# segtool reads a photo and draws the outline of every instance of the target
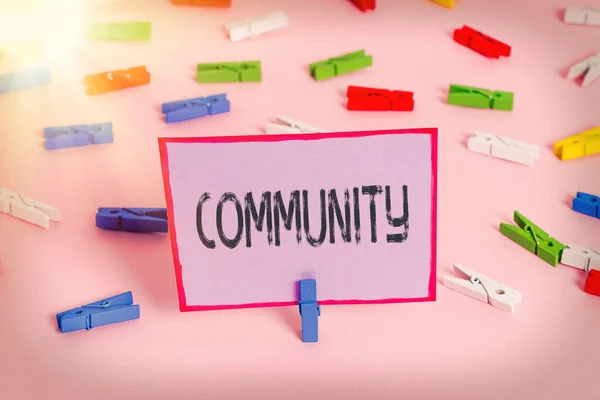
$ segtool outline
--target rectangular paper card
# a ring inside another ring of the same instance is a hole
[[[191,138],[160,138],[159,143],[180,307],[181,311],[298,305],[297,282],[303,279],[316,279],[319,304],[351,304],[435,301],[436,226],[437,128],[359,132]]]

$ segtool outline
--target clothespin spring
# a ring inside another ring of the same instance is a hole
[[[535,232],[531,226],[527,225],[525,226],[525,230],[530,232],[531,233],[536,244],[536,250],[539,245],[539,241],[537,236]]]
[[[120,76],[124,76],[128,79],[132,78],[131,77],[131,75],[127,73],[118,73],[116,74],[112,72],[108,72],[107,75],[107,79],[112,80],[115,78],[115,75]]]

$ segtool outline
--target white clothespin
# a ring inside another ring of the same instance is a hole
[[[600,271],[600,252],[589,248],[569,244],[562,252],[560,263],[569,266],[577,268],[587,272],[594,270]]]
[[[521,303],[522,297],[520,292],[505,285],[499,284],[488,278],[459,264],[454,264],[454,269],[470,277],[470,280],[463,279],[445,276],[443,278],[443,285],[451,289],[475,299],[491,304],[495,308],[512,313],[516,305]]]
[[[234,22],[227,25],[230,40],[234,42],[249,38],[253,38],[262,34],[287,27],[290,25],[288,16],[282,11],[272,13],[262,16]]]
[[[579,77],[583,75],[584,77],[582,84],[582,86],[586,86],[594,80],[600,76],[600,53],[595,54],[597,55],[592,56],[581,62],[571,67],[568,72],[567,79],[573,79]]]
[[[468,139],[468,150],[478,153],[488,155],[497,158],[531,166],[539,156],[539,146],[520,142],[513,139],[503,137],[485,133],[475,132],[473,136]]]
[[[14,217],[48,229],[50,225],[50,221],[60,221],[60,210],[51,206],[38,202],[30,198],[21,195],[11,190],[0,188],[0,212],[5,213]]]
[[[313,127],[309,125],[302,122],[293,120],[286,117],[280,116],[276,116],[276,120],[280,123],[279,124],[273,123],[267,123],[266,130],[267,134],[275,134],[304,133],[311,133],[326,132],[328,131],[319,128]]]
[[[565,11],[564,18],[564,22],[570,24],[580,24],[594,26],[600,26],[600,7],[567,7]]]

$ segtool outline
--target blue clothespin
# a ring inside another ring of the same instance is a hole
[[[169,123],[179,122],[216,114],[225,113],[230,111],[230,103],[226,98],[226,94],[218,94],[202,98],[203,97],[185,100],[166,103],[163,103],[162,107],[162,111],[166,116],[166,122]]]
[[[64,333],[85,329],[90,330],[96,327],[140,318],[140,306],[133,304],[132,292],[126,292],[121,294],[63,312],[56,315],[59,330]]]
[[[99,208],[96,217],[96,226],[103,229],[128,231],[133,232],[168,232],[168,225],[167,212],[166,208]]]
[[[577,197],[573,199],[572,205],[572,209],[577,212],[582,213],[589,216],[600,218],[600,197],[582,192],[578,192]]]
[[[49,83],[51,80],[50,70],[46,67],[35,67],[37,68],[32,68],[5,74],[0,75],[0,93],[5,93],[28,89],[29,88]]]
[[[52,150],[64,148],[78,147],[83,146],[109,143],[113,142],[112,123],[101,123],[103,124],[82,125],[45,128],[44,130],[45,146],[46,150]]]
[[[308,279],[306,280],[301,280],[299,286],[300,298],[299,305],[299,309],[302,321],[302,342],[318,342],[318,316],[320,316],[320,307],[317,303],[316,286],[316,280],[312,279]]]

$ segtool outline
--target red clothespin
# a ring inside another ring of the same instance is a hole
[[[376,0],[350,0],[354,5],[362,11],[364,12],[370,9],[373,10],[376,8]]]
[[[483,34],[467,26],[464,26],[460,29],[455,29],[453,37],[455,41],[487,57],[497,59],[501,56],[509,57],[511,52],[511,47],[508,45]]]
[[[595,295],[600,296],[600,271],[596,270],[590,270],[589,274],[586,280],[584,291],[587,293]]]
[[[347,107],[348,110],[368,111],[413,111],[414,107],[413,92],[395,91],[353,86],[349,86],[347,90],[347,96],[348,100]]]

